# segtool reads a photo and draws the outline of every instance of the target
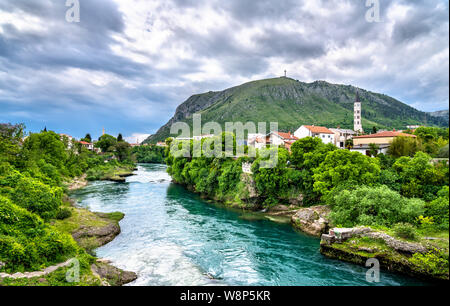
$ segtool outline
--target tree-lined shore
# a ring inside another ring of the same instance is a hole
[[[0,124],[0,273],[15,277],[0,277],[0,285],[90,285],[121,284],[121,271],[109,265],[108,271],[116,279],[108,281],[108,273],[102,275],[94,271],[101,264],[105,271],[105,263],[99,262],[95,255],[94,249],[112,240],[120,231],[118,223],[124,214],[97,214],[77,207],[68,196],[68,191],[85,186],[85,180],[112,179],[131,174],[135,166],[129,149],[122,150],[118,147],[129,147],[129,144],[117,142],[114,148],[108,146],[101,155],[74,143],[69,144],[67,140],[54,132],[45,130],[39,133],[33,133],[24,138],[24,125]],[[79,264],[79,279],[69,283],[66,278],[66,272],[74,266],[61,266],[54,272],[36,277],[21,277],[25,273],[47,269],[71,259],[76,259]],[[127,281],[133,280],[129,276]]]
[[[203,196],[231,206],[254,210],[270,210],[275,207],[279,209],[280,205],[293,210],[319,205],[326,205],[331,211],[326,217],[326,226],[322,226],[323,233],[332,227],[348,227],[367,226],[391,235],[406,242],[419,243],[426,245],[425,253],[411,254],[403,258],[411,263],[414,270],[422,270],[427,276],[448,279],[449,179],[449,167],[446,161],[432,161],[432,157],[442,156],[448,148],[448,129],[434,128],[419,128],[414,133],[418,136],[413,142],[399,138],[395,140],[388,154],[375,154],[371,157],[346,150],[340,150],[331,144],[323,144],[320,139],[309,137],[296,141],[292,146],[290,152],[283,148],[269,148],[258,150],[255,158],[245,157],[183,157],[193,155],[194,141],[176,140],[170,139],[166,142],[179,153],[167,156],[168,171],[174,181]],[[274,168],[264,168],[259,165],[268,158],[268,150],[277,150],[278,160]],[[212,148],[219,143],[224,149],[226,134],[218,139],[211,138],[201,140],[202,148]],[[242,167],[243,163],[251,163],[251,174],[243,173]],[[322,217],[311,211],[311,223]],[[295,227],[302,229],[302,224],[293,221]],[[246,153],[251,148],[244,148]],[[236,152],[236,146],[232,149]]]

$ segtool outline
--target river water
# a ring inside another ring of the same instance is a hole
[[[319,252],[319,239],[307,236],[292,229],[289,224],[279,224],[258,216],[234,210],[226,209],[219,205],[206,202],[182,187],[172,183],[164,165],[139,165],[135,176],[127,178],[127,183],[95,182],[72,194],[81,205],[94,211],[107,212],[122,211],[126,216],[120,223],[122,233],[112,242],[96,250],[98,257],[110,259],[117,267],[138,273],[138,279],[129,285],[284,285],[288,286],[301,285],[374,285],[366,282],[365,274],[367,270],[363,267],[325,258]],[[381,285],[421,285],[422,283],[410,278],[381,271]]]

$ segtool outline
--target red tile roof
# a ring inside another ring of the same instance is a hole
[[[298,140],[298,138],[294,136],[294,135],[289,132],[290,133],[277,132],[273,132],[278,135],[285,140]]]
[[[327,128],[326,127],[316,126],[311,126],[305,125],[305,127],[311,131],[313,133],[330,134],[335,134]]]
[[[91,143],[83,141],[78,142],[83,145],[93,145]]]
[[[380,132],[375,134],[358,136],[352,137],[355,138],[371,138],[390,137],[396,137],[400,136],[407,137],[411,137],[416,138],[417,136],[409,134],[396,131],[383,131],[385,132]]]

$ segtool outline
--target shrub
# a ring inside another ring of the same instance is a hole
[[[416,253],[409,259],[411,263],[417,266],[421,270],[437,276],[442,275],[447,275],[448,279],[449,267],[448,254],[445,254],[445,252],[437,250],[435,250],[426,254]]]
[[[9,199],[0,196],[0,261],[6,263],[5,270],[10,271],[36,270],[41,269],[41,265],[48,265],[62,261],[77,252],[78,248],[73,238],[69,235],[58,231],[53,227],[44,223],[40,217],[33,213],[12,203]]]
[[[334,224],[339,224],[350,227],[358,225],[375,225],[390,226],[399,222],[414,223],[420,215],[423,215],[425,203],[419,199],[410,199],[403,197],[397,192],[390,189],[386,186],[376,187],[371,187],[363,186],[350,191],[344,190],[333,197],[334,203],[332,206],[332,212],[330,216]]]
[[[445,185],[438,193],[438,198],[431,202],[426,205],[426,216],[432,217],[434,221],[439,228],[449,230],[449,187]]]
[[[379,175],[380,169],[378,160],[361,154],[357,152],[352,152],[345,150],[339,150],[335,151],[332,151],[327,154],[325,160],[320,165],[320,166],[314,169],[314,190],[323,195],[327,195],[336,187],[341,184],[354,185],[352,186],[365,185],[372,186],[377,180]]]
[[[58,187],[51,187],[33,178],[22,176],[17,183],[12,196],[12,200],[28,210],[37,214],[45,220],[48,220],[55,217],[62,200],[62,189]]]
[[[68,218],[72,216],[72,212],[70,208],[60,208],[56,215],[56,219],[61,220],[67,219]]]
[[[414,226],[408,223],[398,223],[400,224],[396,224],[393,228],[396,235],[401,238],[412,240],[416,240],[417,238],[417,234],[416,230]]]

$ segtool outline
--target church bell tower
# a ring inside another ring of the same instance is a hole
[[[362,125],[361,103],[359,98],[359,94],[357,90],[356,95],[356,99],[354,105],[354,131],[357,132],[363,133],[364,131]]]

